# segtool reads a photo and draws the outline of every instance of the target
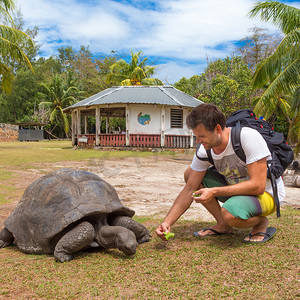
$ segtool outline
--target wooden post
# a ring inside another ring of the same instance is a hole
[[[77,138],[81,133],[81,113],[79,109],[77,111],[77,119],[76,117],[77,121]]]
[[[194,144],[193,132],[191,129],[190,134],[190,147],[193,148]]]
[[[129,146],[130,144],[130,139],[129,124],[130,115],[129,106],[130,105],[126,104],[126,116],[125,114],[126,118],[126,146]]]
[[[165,106],[162,106],[161,109],[161,147],[164,147],[165,145]]]
[[[84,118],[84,134],[88,134],[87,129],[87,116],[85,113]]]
[[[72,110],[71,114],[72,124],[71,122],[72,126],[72,146],[74,146],[76,142],[76,114],[74,110]]]
[[[106,134],[110,133],[109,132],[109,118],[107,115],[106,120]]]
[[[99,137],[100,132],[101,134],[101,121],[100,108],[98,105],[95,110],[96,127],[95,131],[96,139],[96,146],[99,146],[100,142]]]

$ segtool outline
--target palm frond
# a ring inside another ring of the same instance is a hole
[[[132,85],[132,81],[130,79],[126,79],[122,81],[121,84],[123,86],[131,86]]]
[[[132,75],[133,78],[131,79],[136,79],[140,80],[146,77],[144,72],[142,68],[138,67],[137,67],[133,70]]]
[[[300,16],[299,9],[276,1],[267,1],[263,2],[258,2],[249,13],[248,15],[253,18],[254,17],[259,16],[262,21],[271,22],[280,29],[283,33],[287,34],[291,31],[295,29],[300,27]]]
[[[293,120],[290,126],[288,136],[288,140],[293,143],[296,143],[296,146],[294,150],[295,155],[298,156],[298,155],[300,148],[300,111],[298,111],[298,113],[296,117]]]
[[[59,106],[59,111],[62,118],[64,129],[64,130],[66,134],[67,135],[69,131],[69,122],[66,114],[64,113],[62,108],[60,107]]]
[[[49,119],[51,123],[53,123],[58,115],[58,110],[55,108],[54,108],[50,115],[50,118]]]
[[[160,80],[156,78],[144,78],[141,82],[142,85],[163,85],[163,82]]]
[[[5,25],[0,25],[0,52],[2,57],[6,57],[8,56],[14,59],[15,59],[21,63],[24,63],[34,72],[31,64],[28,58],[24,52],[23,52],[18,44],[23,42],[27,42],[29,45],[33,46],[34,44],[30,37],[24,33],[19,30],[10,27]]]
[[[10,14],[9,11],[13,11],[15,8],[15,2],[12,0],[1,0],[0,3],[0,13],[2,17],[6,20],[7,20],[12,23],[13,23],[13,19]]]
[[[11,70],[8,66],[3,63],[0,62],[0,74],[2,75],[1,86],[4,91],[8,93],[11,93],[13,85],[12,87],[12,85],[14,77]]]
[[[270,56],[264,60],[259,63],[253,76],[253,86],[257,88],[261,87],[273,79],[274,75],[280,73],[284,67],[293,62],[295,59],[300,58],[300,29],[296,29],[286,36],[279,45],[274,53]]]
[[[261,97],[262,99],[276,97],[276,95],[280,95],[282,93],[290,94],[294,92],[299,85],[300,67],[300,59],[297,59],[283,70],[272,82]]]
[[[44,107],[42,108],[48,109],[53,108],[53,102],[41,102],[40,104],[39,102],[39,107]]]

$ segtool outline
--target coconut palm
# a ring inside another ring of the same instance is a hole
[[[156,78],[150,78],[154,73],[155,67],[151,66],[146,66],[146,61],[147,63],[148,58],[144,58],[141,62],[140,58],[142,51],[135,53],[131,52],[131,61],[129,64],[124,60],[122,59],[118,61],[109,68],[111,72],[107,77],[107,83],[113,83],[117,85],[163,85],[162,81]]]
[[[299,107],[300,105],[299,93],[300,79],[300,9],[274,1],[267,1],[256,4],[249,14],[252,17],[259,16],[261,20],[270,22],[277,26],[285,35],[281,42],[273,54],[259,63],[254,74],[253,80],[253,84],[255,88],[263,87],[267,87],[255,107],[255,111],[267,118],[276,111],[277,106],[283,107],[283,111],[290,106],[288,110],[291,124],[289,132],[289,137],[293,140],[296,136],[297,140],[297,149],[300,145]]]
[[[40,106],[46,109],[50,109],[52,111],[50,115],[50,122],[52,123],[58,120],[62,121],[63,127],[66,134],[67,135],[69,131],[69,121],[66,114],[63,111],[64,108],[73,104],[77,102],[85,93],[84,91],[80,91],[77,87],[73,85],[74,83],[70,78],[71,75],[69,73],[69,77],[67,80],[67,84],[64,83],[62,78],[55,74],[49,87],[45,84],[41,84],[42,92],[46,97],[48,101],[41,102]]]
[[[19,45],[23,43],[27,43],[28,45],[33,46],[33,42],[30,37],[21,31],[9,26],[1,24],[0,27],[0,75],[2,76],[1,83],[1,88],[7,92],[11,92],[12,87],[13,75],[13,70],[9,67],[8,62],[10,60],[15,60],[26,65],[33,71],[31,64],[27,56],[22,50]],[[10,11],[11,11],[15,8],[13,0],[0,0],[0,14],[2,15],[2,19],[13,23],[13,21],[10,15]]]

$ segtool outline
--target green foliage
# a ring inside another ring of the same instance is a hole
[[[15,28],[13,20],[10,14],[14,9],[14,1],[10,0],[2,0],[0,3],[0,13],[3,19],[7,21],[12,24],[12,27],[4,24],[0,24],[0,75],[2,75],[1,82],[1,86],[3,90],[9,93],[12,91],[13,74],[14,69],[10,66],[12,61],[17,61],[22,64],[26,65],[29,69],[33,70],[29,59],[22,49],[22,47],[25,44],[33,47],[33,42],[29,36],[23,32]]]
[[[251,71],[240,57],[228,57],[224,59],[219,59],[209,63],[204,73],[200,75],[194,75],[189,79],[183,78],[173,86],[199,99],[204,102],[209,102],[218,105],[225,114],[225,116],[236,110],[249,107],[253,96],[253,91],[251,88]]]
[[[277,26],[285,35],[275,52],[264,60],[259,63],[254,74],[253,87],[259,87],[268,86],[254,108],[256,112],[269,116],[273,113],[276,113],[276,109],[281,106],[289,107],[286,116],[290,123],[289,134],[290,142],[297,142],[296,154],[300,146],[300,127],[299,122],[300,118],[299,103],[299,97],[296,96],[299,90],[300,74],[300,11],[298,8],[286,5],[276,1],[267,1],[256,4],[249,14],[252,17],[259,16],[261,20],[270,22]],[[291,109],[293,106],[294,110]]]
[[[154,73],[155,67],[151,66],[146,66],[146,61],[147,63],[148,58],[140,59],[141,54],[142,56],[142,51],[135,53],[131,52],[131,59],[130,63],[128,63],[122,59],[113,64],[110,68],[110,72],[107,76],[107,82],[116,85],[164,85],[159,79],[155,78],[150,78]]]
[[[59,75],[54,75],[51,83],[48,87],[46,84],[41,84],[42,92],[46,97],[46,101],[40,103],[40,106],[51,110],[50,119],[49,119],[52,124],[57,121],[60,120],[63,125],[64,130],[67,136],[69,129],[69,122],[68,118],[66,114],[64,114],[63,109],[75,103],[80,99],[84,92],[79,90],[74,84],[74,82],[72,79],[72,73],[70,73],[68,78],[65,82]]]
[[[38,85],[37,81],[34,75],[30,70],[22,68],[18,70],[13,82],[14,89],[13,87],[11,94],[1,93],[0,96],[0,122],[7,123],[11,123],[20,122],[24,121],[24,118],[33,115],[35,107],[36,109],[39,102]]]
[[[110,67],[116,62],[116,58],[111,56],[103,57],[96,57],[90,52],[89,47],[81,46],[78,52],[70,46],[67,47],[63,47],[58,49],[59,55],[59,61],[63,69],[63,73],[72,72],[81,89],[87,92],[87,96],[93,95],[109,87],[111,85],[106,81],[106,77],[110,72]]]
[[[200,92],[205,86],[206,79],[205,74],[201,74],[199,77],[199,75],[195,75],[188,79],[184,77],[174,84],[174,87],[196,98],[197,98],[201,95]]]

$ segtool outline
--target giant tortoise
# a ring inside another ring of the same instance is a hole
[[[16,208],[4,223],[4,228],[0,233],[0,248],[14,243],[23,251],[27,253],[44,254],[53,253],[56,260],[62,262],[69,261],[73,258],[73,254],[89,247],[98,246],[105,249],[112,248],[117,248],[127,255],[133,255],[136,251],[137,244],[149,241],[150,233],[143,225],[133,220],[134,211],[122,205],[115,188],[95,174],[89,172],[70,169],[61,169],[40,178],[27,187],[22,198]]]

